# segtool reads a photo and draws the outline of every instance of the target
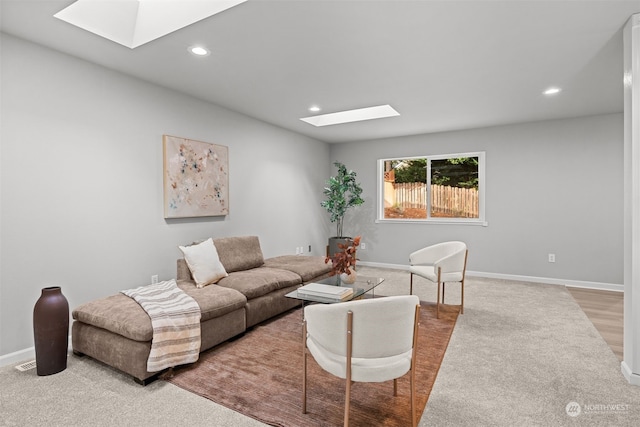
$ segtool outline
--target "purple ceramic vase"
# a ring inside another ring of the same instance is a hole
[[[42,289],[41,295],[34,307],[33,320],[37,376],[44,376],[58,373],[66,369],[67,359],[69,321],[69,308],[68,301],[62,293],[60,287],[47,287]]]

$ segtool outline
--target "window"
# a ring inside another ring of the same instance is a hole
[[[379,179],[379,206],[378,221],[401,221],[471,223],[486,225],[484,221],[484,152],[477,152],[406,158],[382,159],[378,161]]]

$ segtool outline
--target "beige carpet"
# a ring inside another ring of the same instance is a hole
[[[629,385],[621,373],[620,362],[564,286],[473,278],[469,282],[465,314],[460,316],[420,425],[509,426],[640,426],[640,387]]]
[[[345,381],[324,372],[309,356],[307,414],[303,414],[301,409],[302,391],[302,311],[298,309],[255,327],[239,338],[201,354],[199,361],[189,366],[175,370],[175,376],[169,382],[248,416],[274,426],[296,427],[326,425],[341,425],[343,420]],[[393,397],[393,381],[381,383],[355,383],[352,390],[350,420],[351,426],[411,426],[410,394],[408,374],[398,380],[398,397]],[[416,372],[418,415],[422,414],[458,315],[458,307],[441,307],[440,318],[436,319],[435,304],[422,302]]]

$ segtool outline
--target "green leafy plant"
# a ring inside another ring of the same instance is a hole
[[[336,237],[343,237],[343,222],[346,211],[353,206],[361,205],[364,201],[361,197],[362,189],[360,185],[356,180],[356,173],[353,171],[348,171],[346,167],[342,163],[336,162],[334,164],[338,169],[338,174],[327,181],[327,185],[324,189],[324,194],[327,199],[320,204],[330,213],[330,221],[336,223],[337,229]]]

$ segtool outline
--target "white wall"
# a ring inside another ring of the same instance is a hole
[[[640,131],[640,13],[631,16],[624,28],[623,34],[625,83],[624,88],[624,134],[625,138],[624,149],[624,194],[625,198],[624,235],[625,256],[624,269],[624,359],[621,365],[622,372],[629,383],[640,386],[640,317]]]
[[[407,265],[410,251],[443,240],[464,240],[470,248],[468,270],[483,273],[592,282],[621,286],[623,279],[623,120],[622,113],[565,120],[539,122],[453,132],[332,145],[331,158],[345,163],[348,168],[356,171],[364,189],[366,204],[353,210],[345,227],[345,234],[361,235],[368,248],[357,253],[362,260],[380,263]],[[486,218],[488,226],[376,223],[376,160],[382,158],[456,153],[486,151]],[[548,263],[548,253],[556,253],[556,264]]]
[[[72,308],[84,302],[125,289],[150,283],[150,276],[157,273],[161,280],[175,277],[175,261],[181,255],[176,246],[211,236],[259,235],[265,257],[295,252],[295,247],[312,245],[314,255],[324,254],[328,229],[327,215],[320,206],[323,185],[330,171],[328,145],[177,93],[3,34],[2,39],[1,112],[1,194],[0,356],[33,347],[32,310],[43,286],[61,286]],[[162,134],[174,135],[229,146],[230,163],[230,215],[219,218],[167,220],[163,219],[162,165]]]

